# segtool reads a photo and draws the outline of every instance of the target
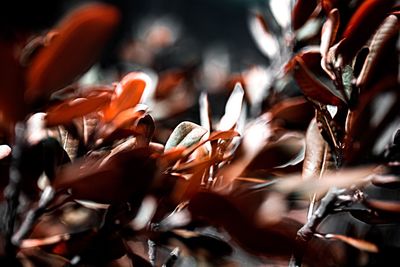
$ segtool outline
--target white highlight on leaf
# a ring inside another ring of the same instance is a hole
[[[132,220],[131,225],[135,230],[140,230],[144,228],[146,226],[153,216],[156,210],[157,206],[157,202],[155,198],[151,196],[146,196],[143,200],[136,217]]]

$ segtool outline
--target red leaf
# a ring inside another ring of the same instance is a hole
[[[394,0],[365,0],[356,11],[351,18],[344,31],[343,36],[344,39],[338,48],[337,53],[341,55],[345,64],[351,61],[359,50],[367,41],[382,22],[396,1]]]
[[[311,15],[317,6],[317,1],[315,0],[297,0],[292,13],[292,18],[293,30],[297,30],[302,27]]]
[[[310,61],[309,58],[310,54],[314,54],[317,58],[321,54],[314,52],[309,52],[302,54],[298,55],[291,61],[294,61],[294,77],[300,88],[303,91],[304,95],[322,104],[329,105],[333,105],[337,106],[339,105],[343,105],[344,101],[337,95],[334,94],[331,89],[327,86],[315,76],[307,66]]]
[[[63,20],[58,27],[59,34],[47,47],[43,48],[33,60],[31,67],[27,71],[27,87],[26,96],[29,101],[34,101],[49,95],[50,93],[67,85],[87,70],[95,61],[108,40],[119,21],[119,12],[113,7],[102,4],[90,4],[76,10]]]

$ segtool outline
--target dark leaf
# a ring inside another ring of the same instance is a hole
[[[120,152],[109,158],[91,159],[87,159],[76,161],[62,169],[57,176],[53,184],[56,189],[70,189],[73,198],[90,200],[102,203],[110,203],[129,200],[138,201],[143,197],[153,178],[156,169],[155,160],[150,157],[152,151],[147,148],[141,148],[139,149],[130,150]]]
[[[293,30],[297,30],[302,27],[311,15],[317,6],[317,1],[315,0],[297,0],[293,10],[292,13],[292,20]]]
[[[80,8],[74,11],[61,22],[57,29],[59,34],[47,47],[43,48],[33,60],[31,65],[27,71],[27,85],[26,98],[31,102],[46,97],[55,91],[69,84],[80,75],[82,75],[95,61],[108,40],[119,21],[119,13],[114,7],[102,4],[92,4]]]
[[[313,63],[310,58],[316,58],[312,60],[320,62],[320,52],[306,52],[301,54],[297,55],[292,59],[294,66],[294,71],[293,75],[297,83],[304,94],[306,96],[322,104],[327,105],[343,105],[344,101],[341,97],[342,96],[331,89],[319,79],[317,77],[308,66],[308,64]]]
[[[374,35],[369,46],[369,53],[365,61],[362,69],[357,79],[357,85],[362,88],[365,88],[371,79],[375,69],[377,68],[378,59],[382,56],[386,45],[391,38],[398,33],[399,29],[399,25],[397,17],[393,15],[389,15],[383,22],[377,31]]]
[[[347,25],[342,36],[344,38],[337,50],[337,52],[342,58],[344,64],[349,63],[378,27],[384,19],[396,1],[394,0],[387,0],[383,1],[379,0],[366,0],[359,6]]]
[[[221,226],[245,249],[256,254],[272,255],[276,256],[281,255],[289,255],[295,244],[294,239],[297,231],[300,225],[292,221],[284,220],[276,224],[260,227],[254,224],[251,219],[244,216],[242,211],[235,206],[226,196],[219,195],[215,193],[207,192],[197,193],[189,202],[189,210],[195,218],[200,218],[216,226]]]

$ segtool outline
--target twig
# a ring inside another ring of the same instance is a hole
[[[27,236],[31,231],[36,222],[36,221],[42,214],[46,212],[47,207],[51,202],[54,199],[55,193],[54,189],[52,187],[48,186],[49,187],[46,187],[42,194],[37,208],[29,210],[25,218],[18,231],[13,235],[12,239],[12,243],[17,246],[19,245],[23,238]]]
[[[148,243],[148,253],[149,261],[152,266],[156,266],[156,262],[157,250],[156,243],[153,241],[149,239],[147,243]]]
[[[22,178],[20,170],[21,166],[22,156],[22,152],[25,145],[25,125],[22,123],[17,123],[15,130],[15,144],[12,150],[12,155],[10,168],[9,175],[9,182],[7,186],[4,191],[4,195],[7,202],[7,207],[5,216],[4,220],[4,224],[3,228],[6,239],[5,252],[8,257],[14,257],[16,253],[16,249],[11,240],[12,239],[17,211],[19,204],[19,198],[21,190],[21,182]]]
[[[170,267],[174,266],[174,265],[178,259],[179,257],[180,251],[178,247],[176,247],[169,255],[169,256],[166,261],[162,266],[163,267]]]
[[[316,230],[319,225],[334,208],[339,195],[343,194],[347,190],[345,189],[331,188],[325,196],[321,199],[320,204],[313,214],[306,223],[297,233],[296,239],[297,245],[290,261],[289,267],[301,267],[303,257],[308,243],[311,239],[316,231]]]

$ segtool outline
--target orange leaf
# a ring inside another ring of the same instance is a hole
[[[116,88],[110,104],[104,112],[104,121],[108,122],[117,116],[117,114],[121,112],[126,109],[131,108],[135,106],[139,103],[146,88],[151,82],[150,78],[147,74],[140,72],[132,72],[123,77],[123,78]]]
[[[93,95],[87,98],[78,98],[66,101],[57,106],[53,107],[47,112],[46,119],[46,125],[49,127],[69,123],[75,118],[84,116],[101,108],[105,105],[110,102],[110,94],[105,92],[104,92],[97,95]]]

